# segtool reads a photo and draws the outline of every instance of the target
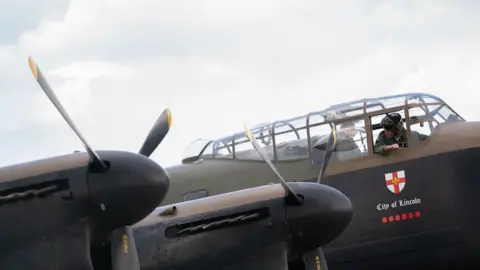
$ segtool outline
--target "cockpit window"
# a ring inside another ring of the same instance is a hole
[[[205,149],[202,153],[200,157],[202,159],[213,159],[211,158],[220,159],[232,159],[233,157],[233,148],[230,142],[226,141],[212,141]]]
[[[366,112],[371,112],[388,109],[391,108],[404,105],[406,97],[404,96],[400,96],[396,97],[392,97],[380,99],[375,99],[365,102]]]
[[[337,144],[335,149],[337,153],[338,160],[341,161],[362,157],[368,155],[368,144],[367,135],[365,129],[365,124],[364,119],[357,119],[344,122],[337,125]]]
[[[449,106],[445,105],[446,106],[442,106],[438,111],[438,115],[443,119],[446,121],[464,120],[464,119],[454,112]]]
[[[410,93],[376,98],[368,98],[331,106],[326,109],[289,119],[268,123],[264,123],[251,128],[252,133],[270,158],[274,161],[287,161],[310,158],[314,164],[317,157],[321,158],[324,154],[315,145],[327,140],[331,129],[330,124],[334,124],[337,131],[337,142],[338,146],[334,153],[337,157],[332,156],[332,160],[345,160],[366,155],[369,153],[366,128],[372,128],[373,135],[370,139],[374,141],[382,129],[379,125],[381,119],[387,111],[397,111],[405,118],[405,108],[409,111],[409,121],[411,129],[427,135],[439,125],[448,121],[464,120],[439,98],[432,95],[421,93]],[[191,160],[202,159],[226,159],[249,160],[261,160],[260,155],[256,152],[247,138],[243,130],[213,141],[205,140],[199,140],[191,144],[184,153],[184,157]],[[350,149],[357,149],[349,156],[340,154],[342,149]],[[365,119],[370,118],[374,126],[365,126]],[[354,121],[353,127],[347,128],[348,121]],[[352,140],[354,144],[345,143]],[[351,132],[353,137],[346,135]]]
[[[234,142],[235,144],[235,158],[241,160],[262,160],[262,157],[258,153],[253,147],[253,146],[245,134],[241,134],[236,137]],[[252,132],[252,136],[254,136],[260,145],[265,148],[267,154],[272,160],[273,158],[270,142],[271,140],[267,134],[267,133],[259,131],[255,131],[253,128]]]
[[[193,141],[184,149],[184,151],[182,157],[182,161],[185,162],[189,162],[193,161],[197,159],[204,149],[211,141],[212,140],[204,139],[198,139]]]
[[[444,121],[439,121],[427,113],[431,109],[427,106],[417,106],[415,107],[409,108],[410,126],[410,130],[422,134],[426,135],[430,135],[434,128]]]
[[[365,130],[365,123],[363,117],[353,118],[355,119],[344,120],[340,119],[334,126],[337,135],[336,146],[331,157],[331,161],[343,161],[362,157],[368,155],[368,147],[367,134]],[[312,164],[321,164],[323,161],[324,152],[327,146],[328,139],[331,131],[331,126],[325,122],[323,116],[319,114],[311,114],[309,120],[309,134],[312,147],[311,152]]]
[[[274,154],[275,160],[295,160],[299,159],[308,158],[309,153],[308,148],[307,134],[305,126],[306,124],[305,118],[301,118],[290,122],[286,122],[280,121],[276,122],[272,125],[272,129],[274,134],[275,141]]]
[[[214,141],[212,142],[213,152],[213,157],[220,158],[227,158],[227,156],[231,156],[232,152],[232,147],[230,142]]]

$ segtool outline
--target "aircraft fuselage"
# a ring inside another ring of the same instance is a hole
[[[332,162],[327,169],[324,184],[334,187],[345,194],[352,202],[354,210],[352,221],[348,227],[340,236],[324,247],[329,268],[334,270],[359,269],[409,269],[428,268],[435,269],[470,268],[480,264],[480,236],[477,232],[480,221],[477,215],[479,205],[477,191],[480,190],[480,181],[478,181],[477,162],[480,158],[480,143],[474,130],[480,130],[479,123],[463,123],[451,123],[450,128],[439,127],[435,135],[424,141],[387,157],[376,155],[340,162]],[[216,159],[166,169],[172,180],[171,188],[165,200],[167,204],[180,199],[186,193],[204,189],[208,191],[209,196],[228,191],[266,184],[275,181],[275,177],[264,163],[243,160],[237,161]],[[275,165],[288,181],[317,181],[318,166],[312,165],[307,161],[280,162]]]
[[[287,264],[288,258],[297,257],[305,251],[313,250],[331,241],[345,229],[351,219],[352,213],[352,204],[346,196],[333,188],[315,183],[292,183],[291,188],[305,199],[301,205],[295,204],[291,205],[286,201],[284,188],[279,184],[254,188],[158,208],[143,220],[131,226],[141,270],[167,270],[196,269],[200,270],[217,269],[278,269]],[[96,262],[98,269],[110,269],[108,258],[109,246],[104,246],[105,256],[98,249],[96,253],[100,258]],[[323,222],[327,217],[335,226]]]
[[[350,225],[342,235],[324,248],[330,269],[407,269],[427,267],[437,269],[465,269],[480,264],[480,235],[474,231],[480,223],[477,213],[478,205],[476,191],[480,189],[475,164],[480,158],[480,148],[473,148],[367,169],[335,175],[327,178],[324,183],[344,192],[352,201],[354,208],[354,216]],[[391,173],[397,173],[397,184],[385,179],[385,173],[389,179]]]

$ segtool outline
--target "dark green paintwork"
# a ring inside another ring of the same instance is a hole
[[[352,223],[343,234],[325,247],[330,269],[411,269],[419,265],[437,269],[448,269],[450,262],[466,267],[472,262],[480,263],[474,258],[480,254],[480,241],[469,239],[464,235],[480,224],[477,219],[458,214],[458,208],[466,208],[464,199],[458,201],[466,187],[457,185],[458,177],[463,176],[462,182],[475,181],[475,168],[461,164],[457,161],[472,158],[471,163],[480,155],[480,122],[467,122],[441,101],[437,111],[448,107],[450,115],[438,123],[418,115],[407,117],[416,108],[423,108],[421,103],[410,106],[401,105],[379,110],[370,110],[368,114],[359,114],[357,118],[364,120],[368,129],[365,140],[370,140],[369,152],[359,157],[347,160],[339,160],[340,147],[326,170],[325,184],[335,187],[351,199],[355,210]],[[166,168],[171,180],[170,189],[162,205],[184,201],[185,194],[202,190],[204,195],[213,196],[239,190],[275,183],[276,178],[267,165],[259,160],[233,158],[231,156],[213,158],[204,153],[195,158],[190,158],[182,164]],[[421,123],[430,128],[430,132],[418,138],[413,131],[411,143],[405,148],[392,152],[387,156],[375,154],[373,148],[376,138],[371,132],[380,131],[379,120],[374,121],[375,115],[382,116],[389,111],[404,111],[407,132]],[[304,158],[273,161],[278,170],[287,181],[315,181],[321,166],[315,164],[316,150],[312,147]],[[403,213],[408,214],[418,211],[424,216],[420,219],[398,224],[382,224],[382,217],[395,216],[402,213],[396,210],[380,211],[375,208],[380,203],[406,199],[420,197],[422,204],[409,206]],[[387,189],[384,174],[405,169],[407,181],[405,188],[400,194],[394,194]],[[311,129],[308,125],[299,126],[299,129]],[[337,125],[341,124],[342,119],[332,121]],[[392,234],[382,233],[383,230],[392,230]],[[270,135],[275,134],[270,125]],[[407,252],[411,248],[418,252]],[[312,140],[309,145],[316,145]],[[228,144],[229,140],[221,139]]]
[[[328,270],[321,247],[336,238],[348,225],[351,220],[353,211],[351,202],[344,194],[333,188],[315,183],[285,183],[265,186],[207,198],[201,201],[193,201],[157,208],[165,196],[169,187],[169,178],[165,170],[149,157],[167,134],[171,124],[171,115],[168,109],[158,118],[144,142],[138,154],[124,151],[96,151],[88,143],[60,103],[36,64],[29,57],[29,62],[33,75],[52,103],[84,144],[87,153],[79,152],[0,168],[0,240],[0,257],[2,269],[17,270],[29,269],[90,270],[211,269],[264,269],[269,270],[285,268],[296,269],[306,261],[309,267],[321,267]],[[327,165],[332,143],[324,158]],[[329,142],[335,142],[332,135]]]

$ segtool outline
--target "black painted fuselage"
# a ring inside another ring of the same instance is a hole
[[[480,158],[480,140],[476,131],[480,130],[480,122],[458,122],[438,127],[428,140],[388,156],[373,155],[342,162],[334,161],[330,162],[323,184],[333,187],[344,193],[352,201],[354,212],[352,221],[342,235],[324,247],[329,269],[334,270],[369,269],[468,269],[480,264],[480,234],[476,231],[480,224],[478,216],[480,182],[478,178],[478,167],[477,163]],[[193,164],[185,164],[167,169],[173,183],[165,200],[167,204],[174,200],[181,200],[183,194],[190,194],[194,191],[206,190],[210,196],[221,193],[263,184],[275,181],[274,176],[265,165],[255,161],[241,160],[214,159],[201,161]],[[277,162],[276,167],[290,181],[315,181],[319,169],[308,160]]]
[[[343,231],[351,220],[352,212],[351,202],[344,194],[333,188],[315,183],[291,183],[292,189],[303,197],[303,203],[299,205],[290,205],[286,202],[284,189],[279,184],[266,186],[224,194],[195,201],[186,202],[172,206],[168,206],[157,209],[146,218],[133,226],[134,237],[142,270],[179,270],[196,269],[200,270],[217,269],[263,269],[267,270],[284,269],[290,259],[298,257],[306,251],[315,249],[331,241]],[[331,223],[324,223],[327,219]],[[165,210],[168,214],[162,214]]]
[[[480,234],[476,233],[480,222],[478,215],[478,190],[480,190],[476,163],[480,158],[480,148],[468,149],[430,156],[378,167],[335,175],[326,179],[324,183],[343,191],[351,200],[354,207],[354,215],[351,223],[341,236],[325,247],[325,253],[331,269],[425,269],[474,269],[480,262]],[[385,174],[392,172],[403,173],[405,178],[398,178],[398,187],[385,179]],[[351,181],[358,181],[354,185]]]

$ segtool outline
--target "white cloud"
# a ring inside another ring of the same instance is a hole
[[[427,92],[440,96],[467,118],[477,120],[480,116],[475,109],[475,98],[465,98],[465,94],[477,96],[480,80],[475,72],[480,69],[480,42],[478,35],[480,15],[461,2],[421,1],[378,2],[374,1],[351,2],[327,1],[182,1],[72,0],[63,18],[38,21],[38,27],[20,34],[17,44],[0,46],[0,71],[8,75],[0,77],[0,87],[6,87],[1,99],[4,128],[21,132],[28,130],[52,137],[32,140],[22,135],[21,149],[11,159],[3,158],[0,163],[10,163],[62,152],[70,152],[82,146],[35,83],[28,70],[27,57],[32,54],[69,113],[94,148],[137,151],[152,124],[165,107],[172,107],[174,123],[171,132],[153,156],[158,162],[168,165],[179,162],[184,146],[197,137],[215,137],[242,130],[243,122],[252,124],[289,117],[353,99],[406,92]],[[6,131],[5,139],[13,134]]]

